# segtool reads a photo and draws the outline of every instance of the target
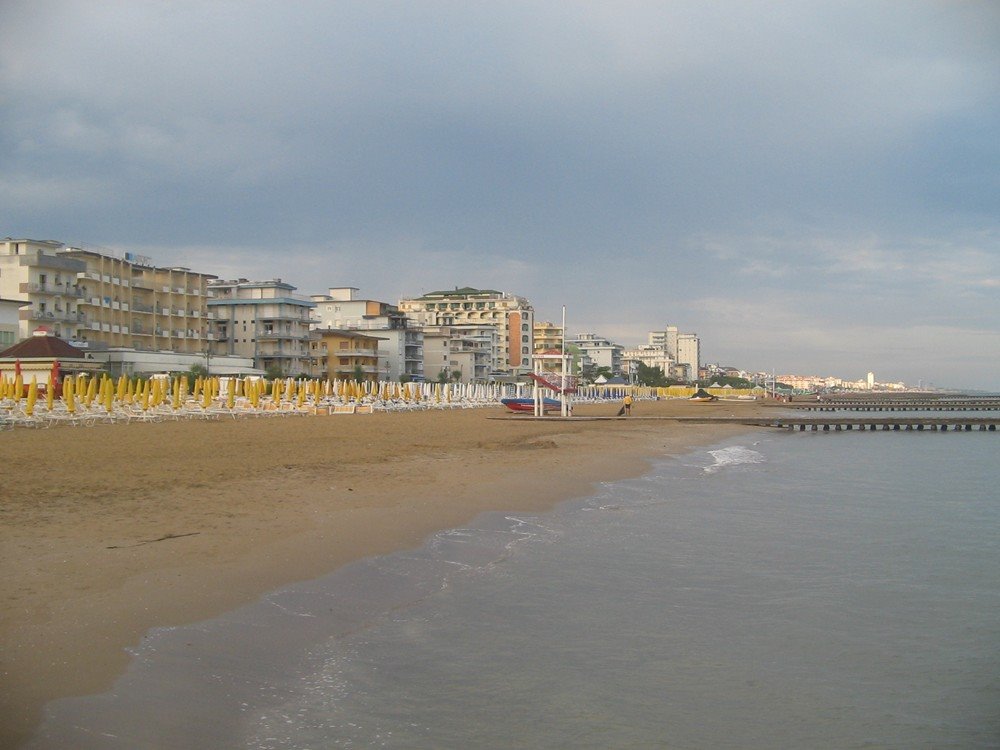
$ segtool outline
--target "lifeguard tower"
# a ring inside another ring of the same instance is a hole
[[[557,407],[561,417],[567,417],[572,415],[572,394],[577,391],[577,378],[568,373],[573,357],[557,350],[533,355],[533,372],[529,376],[533,382],[532,396],[535,416],[544,416],[546,411],[554,411]],[[559,361],[558,370],[554,371],[544,365]],[[544,397],[547,391],[551,391],[558,395],[558,399]]]

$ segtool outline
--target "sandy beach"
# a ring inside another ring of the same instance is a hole
[[[284,584],[316,577],[354,560],[419,545],[433,531],[464,524],[485,510],[544,510],[565,499],[585,495],[595,482],[640,474],[652,455],[678,454],[752,428],[733,425],[634,420],[595,421],[523,420],[497,408],[385,414],[179,422],[8,431],[1,434],[0,560],[3,564],[0,667],[0,747],[14,747],[28,738],[49,699],[105,691],[129,663],[126,648],[139,642],[151,627],[195,622],[230,610]],[[695,404],[673,401],[637,403],[635,416],[752,416],[760,408],[752,403]],[[577,406],[576,416],[615,414],[617,404]]]

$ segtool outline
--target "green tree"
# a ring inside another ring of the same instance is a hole
[[[668,379],[663,373],[662,368],[649,366],[640,362],[637,368],[637,381],[639,385],[654,387],[664,387],[668,385]]]

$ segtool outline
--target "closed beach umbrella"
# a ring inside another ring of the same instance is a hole
[[[97,394],[97,378],[90,378],[88,384],[86,395],[85,404],[89,408]]]
[[[150,398],[150,380],[144,381],[140,398],[140,404],[143,411],[148,410]]]
[[[33,416],[34,407],[37,400],[37,377],[33,375],[27,391],[27,399],[25,409],[25,413],[29,416]]]
[[[227,390],[227,394],[226,405],[229,410],[233,409],[235,405],[237,382],[235,378],[231,378],[229,381],[229,386]]]
[[[53,409],[56,392],[55,394],[56,388],[54,382],[50,380],[49,385],[46,390],[46,405],[47,411],[51,413]]]
[[[15,401],[20,401],[24,394],[23,378],[20,369],[19,361],[17,361],[14,379],[14,392],[13,397]]]
[[[109,378],[103,385],[104,401],[105,410],[109,415],[112,411],[114,402],[115,390],[112,382]]]
[[[70,376],[65,379],[63,386],[63,399],[64,399],[67,411],[71,414],[75,413],[76,408],[74,394],[75,383],[74,382],[74,377]]]
[[[181,402],[181,377],[174,378],[172,398],[172,409],[176,411],[180,408]]]

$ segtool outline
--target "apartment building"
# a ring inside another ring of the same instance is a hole
[[[272,373],[288,376],[301,374],[309,369],[309,337],[312,309],[316,303],[299,295],[294,294],[296,287],[276,279],[264,281],[237,280],[215,281],[209,286],[214,298],[209,300],[209,308],[215,316],[217,344],[213,353],[253,358],[256,367]]]
[[[202,353],[212,343],[213,335],[208,308],[208,283],[217,277],[181,267],[156,267],[149,258],[129,253],[118,254],[68,246],[60,242],[8,238],[0,242],[0,297],[22,301],[19,313],[19,338],[27,338],[38,326],[45,326],[57,336],[91,349],[126,348],[142,351],[169,351],[181,353]]]
[[[622,375],[622,355],[624,351],[624,347],[594,333],[581,333],[571,339],[567,339],[567,348],[574,347],[579,350],[581,357],[581,367],[591,365],[598,367],[607,367],[614,376]]]
[[[311,313],[313,330],[333,329],[365,331],[377,336],[380,360],[386,379],[391,381],[410,380],[420,380],[424,378],[423,330],[418,326],[414,325],[398,307],[385,302],[357,298],[358,289],[353,287],[330,287],[327,294],[312,295],[310,299],[316,304]]]
[[[463,326],[428,326],[423,329],[424,343],[424,366],[427,379],[438,380],[443,375],[447,379],[465,383],[486,382],[497,369],[500,347],[497,327],[490,325],[467,325]]]
[[[308,334],[309,361],[309,373],[315,377],[326,379],[344,379],[370,381],[386,380],[385,373],[380,361],[379,337],[353,330],[317,329]]]
[[[0,349],[6,348],[14,344],[20,339],[19,332],[19,312],[23,302],[16,300],[10,300],[0,297]]]
[[[676,360],[678,365],[686,368],[687,372],[686,380],[695,380],[699,377],[700,369],[700,341],[696,333],[679,333],[677,339],[677,351]]]
[[[660,369],[664,376],[673,378],[682,377],[679,373],[674,360],[663,347],[652,344],[645,344],[623,350],[623,369],[630,375],[634,375],[639,363],[647,367]]]
[[[700,365],[700,341],[695,333],[681,333],[676,326],[667,326],[661,331],[651,331],[648,335],[648,347],[662,350],[673,362],[671,371],[664,370],[664,374],[690,381],[695,380],[699,377]]]
[[[561,351],[563,343],[564,331],[562,326],[547,322],[535,322],[533,326],[533,353],[549,352],[553,350]]]
[[[466,287],[448,291],[434,291],[417,298],[400,300],[399,308],[403,313],[423,326],[435,326],[488,325],[497,329],[501,357],[498,366],[498,370],[515,374],[530,372],[532,367],[532,342],[534,309],[526,298],[494,290]],[[428,376],[434,376],[431,368],[424,366]]]

